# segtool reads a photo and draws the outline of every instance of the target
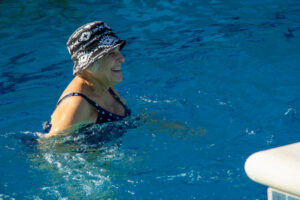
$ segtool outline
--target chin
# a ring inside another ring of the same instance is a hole
[[[123,78],[122,78],[118,80],[117,83],[119,83],[123,81]]]
[[[112,81],[116,84],[119,83],[123,81],[123,77],[119,78],[116,78]]]
[[[123,76],[121,71],[117,73],[113,72],[111,73],[110,77],[111,81],[115,84],[119,83],[123,80]]]

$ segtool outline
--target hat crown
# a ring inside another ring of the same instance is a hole
[[[111,49],[117,45],[121,45],[121,49],[125,45],[125,41],[121,40],[113,33],[111,28],[101,21],[96,21],[84,25],[75,30],[68,40],[67,45],[68,50],[71,56],[71,58],[74,62],[74,67],[73,72],[74,74],[85,69],[93,62],[100,58]]]
[[[103,22],[101,21],[95,21],[97,22],[92,22],[84,25],[75,30],[68,40],[67,45],[69,52],[72,58],[74,53],[81,49],[82,51],[87,45],[85,44],[89,44],[91,40],[98,40],[103,36],[107,34],[112,33],[112,29]]]

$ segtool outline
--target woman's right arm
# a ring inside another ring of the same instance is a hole
[[[92,123],[96,121],[96,116],[92,114],[94,114],[91,106],[88,102],[81,97],[79,96],[74,96],[68,98],[61,102],[52,115],[51,120],[51,122],[52,126],[50,132],[44,137],[49,137],[60,134],[60,133],[65,131],[77,125],[77,124],[86,123]]]

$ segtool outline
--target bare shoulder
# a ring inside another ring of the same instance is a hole
[[[51,120],[52,126],[50,134],[55,134],[72,126],[78,123],[91,123],[95,122],[96,115],[93,113],[95,113],[92,106],[83,98],[80,96],[70,96],[62,101],[57,107],[52,115]]]

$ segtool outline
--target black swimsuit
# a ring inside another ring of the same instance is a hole
[[[125,115],[123,116],[115,114],[112,113],[104,109],[95,102],[83,94],[81,93],[70,93],[66,95],[62,98],[60,100],[57,104],[56,107],[65,99],[71,96],[80,96],[84,98],[86,100],[93,106],[97,109],[98,113],[97,119],[95,123],[100,124],[108,122],[119,121],[130,115],[131,113],[127,106],[123,104],[123,103],[120,99],[113,91],[110,87],[109,90],[109,91],[113,97],[115,99],[124,107],[125,111]],[[44,131],[47,133],[49,133],[52,125],[49,121],[45,123],[44,127]]]

